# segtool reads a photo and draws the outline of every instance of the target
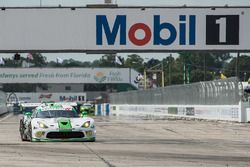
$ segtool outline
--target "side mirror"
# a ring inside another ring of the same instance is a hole
[[[32,115],[33,114],[29,112],[25,112],[24,115],[28,117],[31,117]]]

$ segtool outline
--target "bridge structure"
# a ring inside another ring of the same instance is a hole
[[[31,52],[74,52],[97,53],[115,53],[124,52],[128,53],[143,52],[165,52],[194,51],[212,52],[216,51],[231,52],[248,52],[250,47],[250,39],[244,34],[249,34],[250,7],[218,7],[214,6],[200,7],[128,7],[119,7],[114,5],[108,6],[109,5],[100,7],[96,6],[78,7],[24,7],[19,8],[11,7],[2,8],[0,15],[1,24],[0,29],[0,53]],[[50,70],[48,69],[33,69],[40,72],[34,74],[20,75],[20,71],[24,71],[27,69],[5,69],[10,71],[14,70],[15,75],[8,76],[4,73],[0,74],[0,79],[9,82],[14,82],[14,77],[18,76],[17,82],[27,81],[29,77],[35,77],[29,81],[42,83],[47,82],[59,82],[66,81],[68,76],[72,77],[76,76],[75,81],[79,82],[83,81],[82,77],[88,78],[89,75],[69,73],[65,71],[68,69],[62,69],[65,74],[52,75],[42,73]],[[90,78],[96,82],[102,82],[109,79],[109,82],[114,82],[117,72],[108,73],[101,71],[98,73],[93,69],[95,76]],[[118,69],[124,72],[128,79],[126,83],[133,83],[130,69]],[[113,75],[113,80],[106,75]],[[47,79],[41,78],[46,76]],[[187,102],[183,101],[183,104]]]
[[[111,167],[122,166],[249,166],[250,162],[249,149],[249,124],[241,124],[237,122],[247,122],[246,112],[249,105],[242,95],[242,89],[237,78],[228,78],[230,79],[173,86],[148,90],[130,91],[123,93],[111,94],[111,115],[107,117],[95,117],[97,136],[96,143],[26,143],[21,141],[19,135],[19,117],[9,114],[0,118],[0,158],[0,166],[35,166],[39,167],[72,166],[107,166]],[[210,52],[218,51],[227,52],[250,52],[250,28],[250,7],[218,7],[214,6],[200,7],[148,7],[142,6],[136,7],[96,6],[94,7],[43,7],[17,8],[2,7],[0,11],[0,53],[22,53],[33,52],[48,53],[57,52],[116,53],[123,52],[128,53],[197,51]],[[107,81],[114,83],[119,82],[116,75],[120,72],[126,76],[122,83],[133,83],[132,71],[128,69],[110,69],[115,71],[110,74],[104,69],[88,69],[91,75],[86,74],[82,69],[62,69],[53,74],[54,69],[20,69],[10,69],[0,68],[0,81],[7,84],[16,83],[55,83],[60,84],[64,82],[71,83],[72,76],[77,84],[85,81],[103,83]],[[0,114],[4,113],[6,95],[0,91]],[[226,120],[231,122],[187,121],[182,119],[205,119]],[[174,121],[179,118],[183,120]]]
[[[7,7],[1,8],[0,13],[1,26],[0,27],[0,52],[42,52],[75,52],[98,53],[111,53],[124,52],[128,53],[143,52],[168,52],[191,51],[215,51],[240,52],[249,51],[250,45],[250,39],[244,34],[249,34],[249,28],[250,7],[219,7],[213,6],[199,7],[120,7],[106,5],[101,7],[96,6],[92,7],[22,7],[18,8],[12,7]]]

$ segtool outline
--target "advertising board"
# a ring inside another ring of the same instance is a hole
[[[24,8],[6,8],[0,11],[0,19],[1,23],[0,30],[0,52],[13,51],[24,52],[28,50],[34,51],[53,52],[95,52],[104,53],[105,51],[118,52],[159,52],[189,50],[234,50],[249,51],[250,45],[250,40],[246,34],[250,34],[250,8],[246,7],[192,7],[179,8],[169,7],[137,7],[131,8],[127,7],[120,8]]]
[[[105,84],[110,83],[130,83],[136,85],[134,81],[139,73],[134,70],[127,68],[1,68],[0,75],[0,83],[92,83],[96,84],[105,83]]]
[[[11,93],[7,93],[7,102],[10,103],[22,102],[31,103],[50,102],[48,101],[61,102],[86,102],[86,93],[59,93],[61,92],[55,93],[43,93],[39,92],[29,93],[13,92]]]

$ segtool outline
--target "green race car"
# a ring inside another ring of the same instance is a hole
[[[92,104],[86,103],[81,106],[80,107],[80,113],[82,117],[87,116],[94,116],[95,110],[94,106]]]
[[[20,127],[20,134],[23,141],[27,140],[30,141],[95,141],[96,137],[96,131],[93,119],[88,117],[81,118],[73,107],[69,105],[60,104],[54,103],[44,104],[38,107],[34,111],[31,116],[27,116],[28,118],[26,122],[24,123],[23,127]]]

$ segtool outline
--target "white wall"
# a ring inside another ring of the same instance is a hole
[[[240,122],[244,122],[246,121],[242,121],[241,114],[241,109],[240,105],[207,105],[191,105],[193,106],[187,105],[111,105],[111,114],[120,115],[141,116],[146,116],[167,117],[171,116],[174,117],[182,117],[195,118],[202,119],[219,120],[223,120]]]

